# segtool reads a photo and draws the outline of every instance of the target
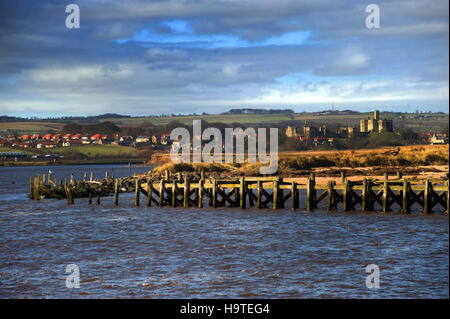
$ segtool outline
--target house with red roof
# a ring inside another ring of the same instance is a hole
[[[26,134],[22,136],[19,138],[23,141],[28,140],[32,137],[30,135]]]
[[[97,133],[98,134],[92,135],[90,139],[93,140],[100,140],[102,137],[102,135]]]

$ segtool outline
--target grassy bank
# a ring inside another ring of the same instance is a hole
[[[427,145],[425,146],[415,146],[396,148],[383,148],[370,150],[342,151],[302,152],[291,152],[281,153],[279,157],[279,168],[278,173],[283,173],[322,167],[348,167],[352,168],[365,167],[406,167],[440,165],[449,165],[449,146]],[[172,172],[191,172],[203,170],[207,172],[233,172],[237,174],[254,175],[258,175],[260,165],[266,166],[268,164],[256,163],[230,164],[206,163],[181,163],[175,164],[170,162],[156,168],[154,172],[162,172],[167,169]]]
[[[62,147],[51,149],[20,149],[8,147],[0,147],[0,152],[25,152],[30,156],[34,155],[57,154],[63,157],[55,161],[52,159],[34,159],[14,161],[12,160],[0,161],[0,166],[21,166],[44,165],[69,165],[108,164],[137,163],[141,164],[146,162],[149,157],[148,151],[135,149],[137,148],[109,145],[79,145],[81,146]]]

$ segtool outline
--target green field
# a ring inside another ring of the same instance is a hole
[[[123,162],[136,160],[141,161],[148,160],[151,155],[147,152],[138,150],[134,148],[121,146],[101,145],[80,145],[82,146],[61,147],[50,149],[27,149],[7,147],[0,147],[0,152],[24,152],[30,155],[57,154],[63,156],[63,161],[78,160],[87,160],[91,161],[104,160],[119,162]]]
[[[40,122],[38,121],[34,122],[0,122],[0,130],[12,130],[20,132],[21,134],[40,133],[48,131],[58,131],[63,127],[64,123],[50,122]]]
[[[265,115],[257,114],[239,114],[221,115],[209,115],[187,116],[159,117],[146,117],[124,118],[117,119],[113,118],[109,119],[104,119],[101,121],[109,121],[118,125],[125,126],[137,126],[150,123],[156,125],[166,124],[172,121],[177,121],[186,124],[192,125],[192,120],[201,119],[211,123],[220,122],[228,124],[235,123],[276,123],[291,120],[293,117],[281,114],[269,114]]]
[[[120,158],[129,157],[138,157],[144,155],[136,149],[131,147],[120,146],[106,145],[81,145],[79,146],[63,147],[51,149],[48,150],[49,152],[54,153],[61,155],[65,157],[75,157],[79,155],[93,159],[109,157],[116,157]]]
[[[24,149],[20,148],[6,147],[0,147],[0,152],[22,152],[31,155],[37,154],[36,149]]]

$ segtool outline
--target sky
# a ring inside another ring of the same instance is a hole
[[[412,112],[416,110],[449,112],[449,0],[395,0],[385,1],[311,0],[187,0],[160,1],[122,0],[61,1],[49,0],[1,0],[0,5],[0,115],[35,117],[91,115],[114,113],[133,115],[220,113],[232,108],[289,108],[299,112],[331,109],[364,111],[379,110]],[[80,28],[67,29],[66,24],[66,6],[71,3],[78,4],[80,11]],[[380,7],[380,28],[366,28],[366,6],[373,3]]]

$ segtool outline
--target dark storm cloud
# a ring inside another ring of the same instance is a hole
[[[370,2],[312,0],[308,1],[269,0],[189,1],[76,1],[81,10],[81,28],[69,30],[65,26],[67,1],[7,1],[0,2],[0,113],[40,114],[95,113],[110,111],[130,114],[217,111],[229,106],[258,105],[306,107],[319,104],[327,105],[332,100],[343,105],[360,106],[374,105],[385,106],[409,103],[425,104],[434,109],[445,110],[448,104],[448,1],[378,1],[381,11],[381,29],[367,29],[365,8]]]

